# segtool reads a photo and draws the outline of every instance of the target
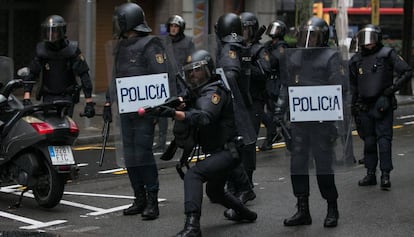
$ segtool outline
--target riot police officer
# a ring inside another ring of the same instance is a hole
[[[161,39],[148,34],[153,30],[146,24],[144,12],[140,6],[134,3],[124,3],[115,9],[113,16],[114,33],[119,39],[115,52],[114,78],[107,92],[106,101],[103,112],[103,119],[108,122],[112,121],[111,103],[117,101],[116,97],[116,93],[112,92],[115,86],[115,78],[137,76],[163,73],[167,72],[167,67],[165,53]],[[135,200],[131,206],[123,211],[123,215],[131,215],[140,214],[144,220],[151,220],[155,219],[159,216],[158,199],[159,184],[157,167],[152,150],[152,146],[154,135],[154,126],[153,119],[145,116],[140,118],[136,113],[124,113],[120,115],[123,151],[125,162],[132,188],[134,192]]]
[[[332,164],[335,158],[334,153],[334,142],[337,137],[337,131],[334,121],[312,121],[303,121],[291,122],[291,135],[292,139],[291,160],[290,168],[293,193],[297,199],[297,212],[291,217],[284,220],[284,226],[308,225],[312,223],[312,219],[309,210],[309,163],[314,161],[316,168],[316,176],[319,189],[323,198],[327,200],[328,208],[327,214],[324,223],[325,227],[336,227],[339,217],[337,203],[338,193],[336,188]],[[341,58],[337,52],[328,48],[329,32],[329,27],[325,21],[316,17],[312,17],[307,23],[300,27],[297,39],[298,45],[297,49],[286,50],[286,54],[291,51],[284,60],[283,70],[286,70],[282,76],[282,90],[275,109],[276,121],[281,120],[284,112],[288,104],[287,97],[287,87],[318,85],[335,85],[344,81],[343,67],[341,68]],[[336,80],[336,73],[340,71],[341,80]]]
[[[192,127],[195,147],[201,147],[201,151],[205,158],[196,162],[187,172],[184,177],[184,188],[185,198],[184,202],[186,218],[184,229],[175,236],[180,237],[196,237],[201,236],[200,223],[201,210],[203,195],[203,183],[206,183],[206,194],[214,203],[218,203],[228,208],[232,208],[236,213],[228,219],[239,221],[255,221],[257,217],[256,213],[250,210],[243,205],[240,200],[224,189],[229,172],[240,163],[234,141],[237,136],[235,129],[235,125],[231,93],[215,73],[215,67],[211,54],[204,50],[197,50],[191,56],[184,67],[185,79],[192,93],[195,97],[190,101],[186,101],[186,110],[176,110],[173,108],[164,108],[158,116],[172,117],[176,120],[185,122]]]
[[[382,44],[382,32],[380,27],[370,24],[365,26],[357,33],[356,40],[359,49],[349,62],[351,90],[352,96],[352,110],[357,127],[358,134],[364,142],[364,161],[367,174],[363,179],[358,182],[359,186],[377,185],[376,173],[376,169],[379,159],[381,174],[381,181],[380,185],[382,189],[387,189],[391,187],[390,177],[390,173],[393,168],[391,148],[393,132],[392,130],[393,120],[393,110],[396,109],[396,100],[394,94],[403,85],[411,79],[412,75],[412,68],[392,48],[386,47]],[[394,82],[393,73],[398,73],[398,77]]]
[[[172,64],[172,70],[174,71],[173,76],[177,73],[182,71],[182,67],[186,62],[187,57],[193,52],[195,51],[195,46],[192,37],[185,35],[184,32],[186,27],[186,23],[182,17],[178,15],[174,15],[169,17],[166,24],[165,23],[168,34],[168,36],[164,38],[168,53],[169,60]]]
[[[262,121],[266,128],[266,140],[261,144],[260,150],[267,150],[272,149],[272,143],[275,138],[281,138],[275,136],[280,136],[277,132],[277,124],[273,120],[273,115],[277,100],[279,95],[281,82],[280,75],[280,64],[281,56],[288,45],[284,39],[287,29],[286,25],[283,21],[277,20],[272,22],[271,22],[267,28],[266,33],[271,39],[265,43],[265,48],[268,50],[270,59],[271,71],[269,78],[266,82],[266,93],[265,97],[266,103],[266,112]]]
[[[195,49],[192,37],[188,36],[184,34],[186,23],[182,17],[178,15],[171,15],[168,19],[165,25],[168,33],[163,39],[168,57],[170,81],[171,81],[170,85],[177,85],[177,87],[170,91],[172,95],[181,94],[185,89],[181,83],[176,81],[176,77],[177,73],[181,73],[182,67],[185,63],[187,58]],[[156,118],[159,130],[158,141],[156,147],[153,149],[158,149],[163,152],[165,151],[167,131],[168,127],[168,118]]]
[[[73,106],[68,110],[68,115],[73,116],[73,107],[79,100],[79,92],[82,87],[86,103],[84,113],[89,119],[95,115],[94,105],[96,104],[92,101],[92,83],[89,74],[89,68],[78,46],[78,42],[66,39],[66,23],[63,17],[56,15],[52,15],[47,17],[41,25],[41,34],[43,41],[38,43],[36,47],[35,56],[29,66],[30,73],[24,80],[37,80],[42,73],[41,81],[35,98],[39,100],[43,97],[43,102],[49,103],[58,100],[62,100],[73,101]],[[23,104],[28,105],[32,104],[31,99],[31,93],[33,88],[33,84],[25,84],[24,91]],[[81,86],[78,85],[76,78],[77,76],[80,78]]]
[[[228,13],[219,17],[216,25],[217,47],[216,58],[217,66],[223,68],[225,75],[234,97],[234,109],[237,128],[239,135],[243,137],[243,146],[238,148],[243,165],[242,169],[233,170],[228,185],[229,189],[237,195],[244,203],[257,197],[253,190],[253,185],[252,178],[253,172],[256,167],[256,154],[255,145],[257,136],[252,119],[252,100],[250,92],[251,59],[249,49],[243,45],[242,28],[241,20],[239,16],[233,13]]]
[[[262,26],[259,31],[259,24],[257,16],[251,12],[242,12],[240,16],[244,41],[249,50],[251,63],[251,70],[249,91],[252,99],[252,119],[257,134],[259,133],[261,121],[263,117],[266,94],[266,84],[271,71],[269,52],[260,41],[261,37],[265,30],[265,26]]]

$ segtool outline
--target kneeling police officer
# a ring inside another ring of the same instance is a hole
[[[172,108],[166,108],[157,116],[173,117],[175,120],[184,122],[192,127],[195,145],[198,145],[205,157],[203,160],[196,161],[198,162],[188,170],[184,177],[185,199],[184,203],[185,207],[186,220],[184,229],[176,235],[180,237],[187,236],[201,236],[200,223],[201,210],[203,195],[203,183],[207,182],[206,185],[206,193],[212,202],[221,204],[227,208],[232,208],[237,215],[227,216],[228,219],[239,221],[255,221],[258,215],[244,206],[241,201],[230,193],[226,192],[224,188],[229,174],[231,170],[240,165],[240,162],[234,141],[237,136],[236,132],[232,102],[230,91],[225,87],[223,83],[215,73],[215,68],[211,54],[204,50],[197,50],[187,60],[188,65],[184,65],[185,79],[194,97],[191,101],[186,102],[186,111],[179,111]]]

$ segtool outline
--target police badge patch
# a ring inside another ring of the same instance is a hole
[[[164,58],[162,54],[156,54],[155,56],[157,63],[162,64],[164,63]]]
[[[229,50],[228,54],[230,58],[235,59],[236,57],[236,52],[232,50]]]
[[[219,103],[221,98],[220,97],[217,93],[214,93],[211,98],[211,102],[216,105]]]

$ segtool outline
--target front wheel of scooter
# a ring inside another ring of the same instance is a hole
[[[64,177],[58,174],[56,170],[46,161],[42,161],[42,174],[39,176],[37,184],[33,188],[33,192],[35,199],[40,206],[47,208],[51,208],[55,207],[59,203],[62,198],[64,190],[65,182]]]

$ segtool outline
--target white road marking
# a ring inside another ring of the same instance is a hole
[[[118,169],[114,169],[108,170],[100,171],[97,173],[105,174],[110,173],[122,171],[127,169],[123,168],[116,168]]]
[[[116,195],[104,194],[90,193],[72,192],[66,192],[65,190],[64,194],[69,195],[87,196],[100,197],[114,198],[127,199],[135,199],[135,197],[134,196]]]
[[[66,220],[55,220],[47,222],[42,222],[32,219],[16,215],[0,211],[0,216],[10,219],[28,224],[31,224],[28,226],[23,226],[18,228],[23,229],[35,229],[42,228],[54,225],[56,225],[67,222]]]
[[[402,116],[395,118],[397,119],[401,119],[399,120],[405,119],[414,118],[414,115],[404,115],[406,116]]]
[[[115,212],[126,209],[127,208],[132,204],[127,204],[129,205],[125,205],[121,206],[108,209],[103,209],[103,210],[89,213],[85,214],[91,216],[96,216],[110,213]]]

